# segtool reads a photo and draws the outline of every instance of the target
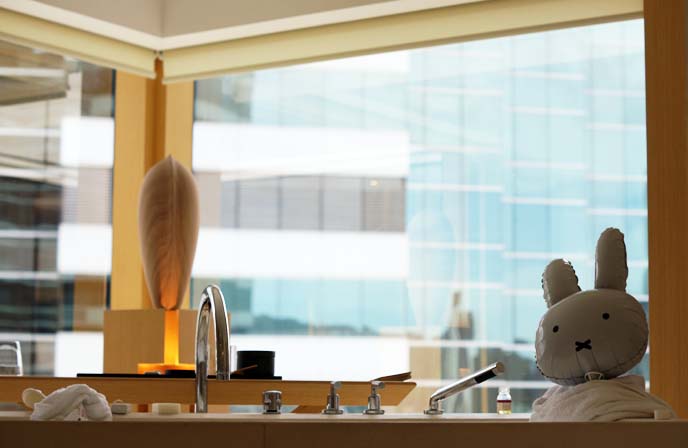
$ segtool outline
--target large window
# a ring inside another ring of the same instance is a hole
[[[541,272],[552,257],[572,259],[584,289],[593,285],[595,239],[605,227],[618,226],[626,235],[629,264],[629,292],[647,304],[647,232],[643,21],[630,21],[383,54],[241,74],[196,83],[193,168],[200,187],[202,227],[192,280],[192,303],[196,304],[201,288],[212,281],[221,285],[232,313],[232,342],[242,349],[276,349],[278,373],[289,379],[366,379],[411,369],[420,386],[403,406],[419,410],[431,390],[498,359],[507,363],[507,375],[447,401],[445,408],[454,411],[493,411],[498,385],[510,384],[516,411],[529,411],[532,401],[551,385],[540,376],[534,362],[534,333],[545,307],[540,284]],[[647,361],[639,367],[647,378]]]
[[[102,356],[81,356],[92,347],[96,354],[102,351],[99,337],[89,338],[89,332],[102,330],[103,312],[107,302],[111,256],[111,185],[113,153],[113,102],[114,75],[112,71],[40,51],[0,42],[0,340],[20,340],[22,349],[24,373],[33,375],[72,374],[76,365],[97,371],[102,368]],[[93,341],[93,347],[83,346]]]

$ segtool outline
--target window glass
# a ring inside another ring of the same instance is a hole
[[[195,258],[192,283],[192,304],[208,282],[221,282],[232,313],[232,339],[239,349],[276,349],[278,374],[291,379],[364,379],[410,370],[420,385],[400,409],[420,411],[432,390],[493,361],[505,361],[508,374],[449,400],[444,407],[453,411],[493,411],[498,386],[511,385],[515,412],[529,412],[532,401],[551,385],[539,373],[533,360],[535,330],[545,308],[540,281],[543,268],[553,257],[573,260],[583,289],[592,287],[595,243],[602,229],[615,225],[625,231],[630,271],[628,291],[647,303],[647,235],[643,23],[636,20],[300,65],[196,82],[193,166],[202,197],[199,253],[215,255]],[[639,369],[647,375],[647,359]]]
[[[114,72],[60,56],[0,41],[0,340],[21,341],[24,373],[30,375],[72,375],[79,371],[102,371],[102,318],[108,299],[111,256],[111,192],[114,130],[113,115]]]

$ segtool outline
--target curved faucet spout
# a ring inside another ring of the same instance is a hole
[[[200,301],[197,321],[195,353],[196,373],[196,394],[195,413],[207,413],[207,384],[208,380],[209,338],[210,320],[212,316],[215,329],[215,353],[217,373],[217,380],[230,380],[229,353],[229,333],[225,302],[221,290],[216,285],[209,285],[203,291]]]
[[[439,389],[432,394],[429,400],[429,407],[423,412],[427,415],[441,415],[443,412],[440,406],[441,401],[447,398],[457,394],[473,386],[481,383],[505,372],[505,367],[501,362],[497,362],[479,371],[460,379],[454,383]]]

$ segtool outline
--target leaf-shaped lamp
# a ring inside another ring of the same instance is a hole
[[[199,204],[198,193],[195,181],[190,171],[169,155],[151,168],[144,178],[139,199],[139,236],[145,276],[153,307],[168,310],[179,309],[189,285],[191,270],[196,248],[199,226]]]

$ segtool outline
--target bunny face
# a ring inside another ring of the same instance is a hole
[[[577,384],[585,381],[585,374],[589,372],[598,372],[603,374],[605,378],[613,378],[626,372],[640,361],[646,351],[648,328],[643,308],[632,296],[617,290],[602,289],[578,292],[551,307],[543,317],[538,328],[536,336],[537,358],[538,366],[543,375],[555,383],[566,385]]]
[[[607,229],[599,238],[596,256],[596,289],[581,292],[572,266],[563,260],[555,260],[548,265],[543,276],[543,287],[549,308],[541,320],[536,335],[536,355],[537,365],[543,375],[557,384],[572,385],[583,383],[587,373],[600,373],[607,379],[616,377],[628,371],[641,360],[647,348],[648,328],[644,310],[637,300],[625,292],[627,271],[625,247],[622,233],[615,229]]]

